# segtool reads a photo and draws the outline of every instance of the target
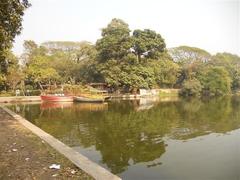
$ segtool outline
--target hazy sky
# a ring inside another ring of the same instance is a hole
[[[24,40],[33,40],[39,43],[51,40],[66,41],[79,41],[86,40],[94,43],[101,36],[101,29],[109,23],[112,18],[120,18],[129,24],[130,30],[149,28],[156,31],[162,35],[165,40],[168,47],[173,47],[181,45],[186,45],[193,46],[205,49],[211,53],[221,52],[225,51],[240,55],[240,0],[30,0],[32,6],[26,12],[24,17],[22,34],[16,38],[14,50],[17,54],[21,53],[23,49],[22,45]]]

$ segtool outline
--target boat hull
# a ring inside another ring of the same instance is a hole
[[[69,96],[62,96],[48,95],[43,95],[41,96],[40,96],[42,101],[46,101],[57,102],[72,102],[73,101],[73,97]]]

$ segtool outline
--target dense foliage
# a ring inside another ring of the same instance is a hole
[[[213,56],[205,50],[193,47],[181,46],[174,48],[170,49],[169,52],[173,58],[176,63],[181,67],[181,73],[179,77],[176,85],[182,88],[181,94],[185,96],[196,96],[200,95],[215,96],[220,95],[229,94],[233,91],[237,91],[240,89],[239,82],[239,70],[240,56],[234,55],[227,53],[218,53]]]
[[[30,6],[30,5],[27,0],[1,0],[0,5],[0,72],[3,73],[7,73],[6,69],[8,64],[8,50],[12,45],[13,42],[16,35],[20,34],[22,27],[22,18],[24,14],[24,10],[28,7]]]
[[[97,52],[95,68],[98,73],[98,80],[106,83],[115,90],[120,88],[126,92],[133,91],[140,88],[152,88],[158,86],[168,86],[172,87],[176,81],[179,69],[177,64],[174,63],[172,59],[167,53],[165,42],[161,35],[152,30],[147,29],[143,30],[134,30],[133,34],[131,35],[127,24],[119,19],[113,19],[102,32],[102,38],[97,41],[96,46]]]
[[[1,68],[0,81],[0,91],[14,90],[18,88],[25,89],[43,89],[49,85],[101,83],[105,83],[112,91],[135,92],[140,88],[182,88],[181,94],[185,96],[195,96],[206,95],[211,96],[228,94],[232,92],[240,90],[240,57],[229,53],[217,53],[215,56],[202,49],[194,47],[183,46],[167,49],[165,42],[161,35],[153,30],[147,29],[142,30],[138,29],[131,32],[127,23],[120,19],[113,19],[106,27],[102,29],[102,37],[94,44],[85,41],[81,42],[49,41],[39,45],[30,40],[24,42],[24,52],[19,59],[16,57],[7,49],[0,53],[4,56],[7,61],[5,68]]]

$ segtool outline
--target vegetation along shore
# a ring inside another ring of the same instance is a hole
[[[230,94],[239,90],[240,86],[240,57],[236,55],[228,53],[219,53],[212,55],[205,50],[196,47],[182,46],[168,49],[164,39],[161,35],[153,30],[147,29],[142,30],[138,29],[131,32],[127,23],[120,19],[113,19],[106,27],[102,29],[102,37],[94,44],[87,42],[74,42],[52,41],[46,42],[39,45],[31,40],[26,40],[24,44],[25,50],[21,57],[16,57],[8,48],[1,52],[4,57],[1,64],[0,85],[1,94],[6,95],[10,94],[14,95],[17,88],[25,92],[30,91],[32,95],[39,95],[42,90],[46,89],[50,86],[56,86],[66,84],[69,86],[78,85],[83,85],[91,83],[105,83],[109,92],[135,93],[142,88],[148,89],[155,88],[181,88],[180,94],[184,96],[216,96]]]

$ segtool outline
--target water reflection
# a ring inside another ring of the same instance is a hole
[[[144,163],[146,168],[154,168],[162,165],[160,158],[167,151],[168,143],[166,139],[186,141],[197,137],[214,133],[224,133],[240,128],[240,98],[223,97],[221,98],[201,100],[199,99],[181,100],[177,99],[169,100],[154,99],[150,100],[118,101],[109,102],[108,104],[88,104],[48,105],[31,104],[29,105],[17,105],[10,107],[19,112],[29,120],[47,132],[73,147],[80,147],[89,151],[90,157],[95,155],[93,151],[99,151],[101,156],[101,161],[96,163],[102,164],[110,169],[113,173],[118,174],[125,172],[128,168],[137,164]]]
[[[43,102],[42,104],[41,102],[40,109],[42,110],[51,109],[58,108],[62,108],[60,109],[71,107],[73,104],[73,102]]]

